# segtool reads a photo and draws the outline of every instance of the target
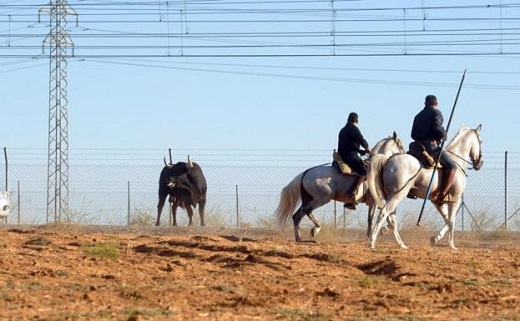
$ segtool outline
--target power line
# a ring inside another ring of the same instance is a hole
[[[323,1],[211,1],[183,1],[184,7],[173,8],[180,3],[168,2],[120,1],[94,2],[80,1],[77,6],[84,9],[82,26],[70,29],[70,33],[77,41],[76,47],[78,51],[95,50],[99,53],[76,52],[78,57],[115,57],[119,55],[107,52],[115,50],[148,50],[149,52],[136,55],[120,55],[120,57],[148,57],[175,56],[170,50],[179,50],[183,57],[282,57],[329,56],[323,53],[308,53],[303,50],[323,49],[341,56],[452,55],[517,55],[520,50],[520,44],[515,37],[519,35],[520,26],[510,25],[520,23],[520,17],[514,17],[519,4],[412,7],[403,8],[409,12],[423,10],[445,12],[448,16],[428,16],[427,21],[435,25],[424,28],[424,15],[401,17],[397,15],[387,16],[380,14],[404,9],[395,7],[351,7],[352,1],[335,1],[348,7],[334,6],[334,42],[330,43],[331,8],[324,5]],[[43,36],[41,32],[18,32],[24,29],[33,30],[46,24],[32,24],[23,28],[14,28],[11,24],[19,26],[37,21],[35,13],[9,14],[9,32],[2,35],[14,43],[8,47],[12,53],[1,57],[34,57],[36,52],[26,53],[38,49],[38,45],[26,44]],[[222,12],[228,10],[230,14],[256,14],[254,19],[222,19]],[[298,13],[325,13],[327,18],[311,19],[293,17]],[[368,50],[376,47],[386,52],[338,53],[341,48],[351,50]],[[17,9],[25,11],[32,9],[34,5],[0,5],[2,9]],[[513,9],[512,15],[489,16],[490,8],[500,8],[502,13]],[[98,28],[92,25],[117,25],[123,30],[110,30]],[[369,17],[346,17],[342,15],[362,12],[372,13]],[[214,41],[228,45],[198,45],[194,41]],[[478,26],[454,28],[452,24],[480,23]],[[482,28],[481,23],[494,23],[500,21],[500,27]],[[254,38],[264,40],[264,44],[244,45],[236,42],[251,43]],[[248,8],[222,8],[223,4],[243,5]],[[440,47],[450,47],[450,51],[431,52]],[[280,15],[293,15],[292,18],[272,17],[273,12]],[[215,51],[215,50],[239,50],[231,54]],[[173,16],[166,21],[161,18],[165,13]],[[173,31],[171,27],[183,25],[182,30]],[[403,20],[407,22],[405,29],[398,27]],[[244,49],[255,51],[251,53],[239,52]],[[475,52],[468,52],[468,47],[475,47]],[[462,12],[471,12],[471,16],[463,16]],[[156,51],[167,52],[163,55],[157,54]],[[212,24],[220,25],[216,31]],[[190,19],[185,18],[189,11]],[[457,52],[452,51],[456,44]],[[104,46],[102,42],[111,42]],[[294,51],[287,52],[288,47]],[[206,7],[200,8],[203,3]],[[247,28],[240,26],[246,24]]]

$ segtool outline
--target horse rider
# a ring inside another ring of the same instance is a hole
[[[421,144],[432,157],[442,165],[443,177],[439,188],[432,192],[432,198],[435,204],[442,205],[453,183],[456,171],[456,165],[448,153],[441,151],[441,141],[447,139],[447,133],[443,125],[443,116],[441,111],[437,108],[438,104],[436,96],[428,94],[425,98],[424,107],[414,118],[411,134],[413,140]]]
[[[350,112],[346,125],[340,130],[338,137],[338,152],[344,162],[354,171],[359,174],[356,180],[349,190],[347,196],[351,202],[345,203],[344,207],[351,209],[355,209],[357,192],[359,187],[366,178],[368,165],[361,159],[360,155],[364,155],[371,152],[369,146],[358,127],[358,114],[354,112]],[[363,146],[363,150],[359,148]]]

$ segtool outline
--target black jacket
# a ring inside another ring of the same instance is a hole
[[[443,116],[440,110],[432,106],[428,106],[430,107],[425,107],[415,116],[411,133],[411,137],[416,141],[434,141],[439,142],[447,138],[447,133],[443,126]]]
[[[351,123],[347,123],[340,131],[338,137],[338,152],[343,159],[347,159],[347,155],[354,153],[359,153],[361,145],[365,149],[370,148],[367,142],[364,138],[357,126]]]

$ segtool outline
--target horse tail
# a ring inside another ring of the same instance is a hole
[[[282,227],[285,226],[288,218],[295,210],[297,206],[301,200],[301,192],[303,188],[303,177],[307,171],[304,171],[298,175],[286,186],[282,189],[278,206],[275,212],[275,215],[278,226]]]
[[[390,156],[377,154],[371,158],[370,165],[367,176],[367,182],[369,189],[370,194],[378,207],[382,209],[383,205],[382,199],[384,198],[384,190],[382,176],[382,171],[386,163]]]

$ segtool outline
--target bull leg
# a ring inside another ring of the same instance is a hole
[[[157,207],[157,217],[156,226],[160,226],[160,219],[161,213],[163,209],[165,203],[166,197],[166,195],[163,195],[159,194],[159,201]]]
[[[177,226],[176,213],[177,215],[177,205],[173,203],[172,202],[171,211],[171,215],[172,221],[171,225],[173,226]]]
[[[201,202],[199,202],[198,207],[198,211],[200,218],[200,224],[201,226],[205,226],[205,216],[204,218],[205,212],[205,201]]]
[[[188,204],[186,207],[186,210],[188,215],[189,223],[188,221],[188,226],[193,226],[193,210],[192,206]]]

